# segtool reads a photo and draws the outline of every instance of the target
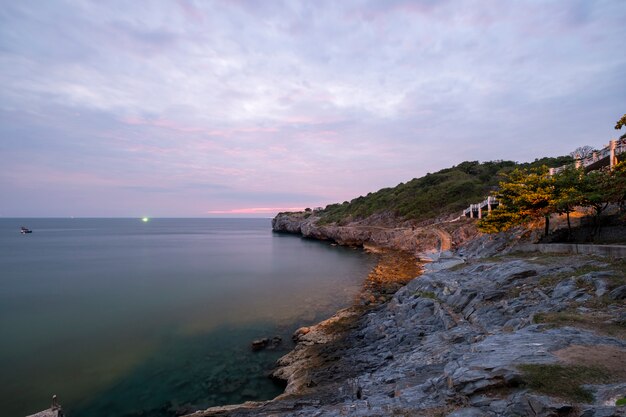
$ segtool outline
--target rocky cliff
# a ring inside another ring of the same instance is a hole
[[[354,306],[313,327],[300,329],[294,336],[297,344],[294,350],[280,360],[273,376],[288,382],[285,393],[274,400],[210,409],[192,416],[436,416],[459,417],[486,416],[576,416],[593,417],[626,416],[626,409],[615,404],[626,395],[626,263],[590,257],[558,255],[503,254],[510,250],[512,236],[484,237],[455,241],[455,231],[447,227],[436,226],[448,233],[457,255],[466,261],[451,268],[434,268],[405,285],[383,303]],[[420,251],[429,246],[414,240],[416,231],[407,227],[395,230],[365,229],[372,226],[316,226],[310,217],[298,220],[285,216],[274,219],[275,230],[332,240],[345,244],[367,244]]]
[[[468,219],[462,218],[455,221],[443,221],[424,226],[418,226],[407,222],[381,221],[381,219],[371,219],[359,222],[354,222],[343,225],[333,224],[319,224],[319,218],[313,214],[305,213],[280,213],[272,221],[272,227],[275,232],[279,232],[299,234],[304,237],[337,242],[342,245],[360,246],[369,245],[377,247],[410,252],[416,255],[434,251],[444,251],[449,250],[476,236],[477,233],[473,223]]]

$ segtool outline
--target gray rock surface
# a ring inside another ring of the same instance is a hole
[[[560,310],[563,304],[577,303],[586,290],[577,287],[575,278],[566,278],[542,295],[538,282],[544,277],[574,270],[594,261],[572,258],[549,265],[521,259],[472,263],[459,270],[432,272],[412,281],[396,293],[390,302],[359,317],[351,330],[343,335],[325,331],[329,323],[313,327],[298,337],[299,343],[295,350],[282,359],[274,376],[288,381],[286,394],[257,408],[240,408],[208,411],[197,415],[339,415],[345,414],[366,416],[389,415],[407,410],[428,412],[464,398],[473,405],[451,412],[449,416],[527,416],[563,415],[573,411],[577,404],[529,393],[522,385],[524,378],[516,365],[556,363],[559,359],[553,353],[569,346],[607,345],[626,350],[626,341],[574,327],[554,328],[533,322],[533,314]],[[605,400],[599,399],[601,403],[584,411],[590,415],[604,415]],[[505,388],[513,393],[502,398],[487,397],[483,393]],[[355,316],[347,309],[334,318],[335,322]],[[311,357],[321,358],[309,367]],[[295,397],[305,402],[294,402]],[[615,413],[622,411],[609,407]]]
[[[626,356],[626,341],[585,328],[536,323],[535,316],[573,310],[594,313],[592,302],[608,293],[617,300],[622,292],[610,288],[608,278],[614,274],[607,264],[592,258],[567,256],[479,259],[481,244],[488,255],[498,247],[506,252],[509,244],[497,238],[483,243],[474,242],[451,255],[466,259],[467,263],[427,273],[413,280],[396,292],[390,302],[367,309],[349,308],[327,321],[296,332],[297,347],[280,361],[272,376],[287,382],[286,392],[273,401],[215,408],[193,414],[193,416],[392,416],[396,415],[465,417],[482,416],[625,416],[624,409],[609,403],[625,393],[626,381],[590,387],[596,398],[591,404],[579,404],[571,400],[554,398],[532,391],[526,385],[526,376],[518,367],[523,364],[555,364],[565,361],[560,353],[572,347],[608,347]],[[618,322],[626,310],[623,301],[603,311]],[[306,228],[289,223],[277,225],[289,231]],[[583,268],[597,271],[584,274],[577,273]]]
[[[623,285],[613,290],[609,293],[609,297],[614,300],[623,300],[626,296],[626,285]]]

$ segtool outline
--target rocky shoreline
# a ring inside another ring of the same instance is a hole
[[[345,246],[370,246],[412,253],[420,258],[429,253],[449,250],[476,236],[477,232],[472,221],[465,218],[457,219],[457,222],[442,221],[426,225],[417,225],[410,222],[399,222],[386,218],[382,219],[378,218],[342,225],[334,224],[319,224],[320,218],[314,214],[304,213],[280,213],[272,221],[272,227],[275,232],[298,234],[306,238],[331,241]]]
[[[626,407],[616,406],[616,401],[626,396],[626,264],[598,258],[566,255],[531,255],[513,252],[518,237],[502,236],[495,238],[472,236],[468,225],[460,224],[457,228],[437,226],[451,237],[452,254],[438,262],[419,278],[400,283],[384,297],[362,297],[361,302],[312,327],[300,329],[294,336],[297,344],[293,351],[281,358],[272,376],[287,382],[285,393],[273,400],[221,407],[196,412],[191,416],[334,416],[347,415],[370,416],[578,416],[593,417],[626,416]],[[370,245],[422,254],[445,249],[443,238],[436,232],[408,227],[387,229],[370,225],[318,226],[307,218],[280,216],[273,222],[274,230],[334,241],[341,244]],[[427,243],[414,241],[419,235],[433,235]],[[449,258],[460,259],[453,267]]]

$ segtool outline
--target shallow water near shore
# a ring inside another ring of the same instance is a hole
[[[0,349],[0,409],[3,415],[23,416],[49,407],[51,395],[56,393],[69,416],[169,416],[217,405],[272,398],[283,391],[266,377],[275,361],[293,346],[289,337],[296,328],[319,321],[352,302],[376,259],[365,252],[271,232],[270,219],[152,219],[146,223],[138,219],[0,219],[0,333],[4,337]],[[252,352],[249,345],[253,339],[280,336],[284,341],[277,349]],[[33,234],[20,236],[19,226],[31,227]]]

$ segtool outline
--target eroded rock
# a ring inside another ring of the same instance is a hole
[[[558,313],[567,308],[590,312],[591,308],[582,302],[604,288],[606,276],[602,274],[587,274],[581,279],[575,272],[592,262],[580,257],[560,257],[536,262],[528,259],[472,260],[462,267],[431,272],[411,281],[399,290],[386,302],[372,307],[347,309],[318,325],[300,329],[295,334],[296,348],[281,359],[273,376],[287,382],[285,394],[270,402],[202,412],[195,416],[223,415],[234,416],[331,416],[444,415],[457,417],[468,416],[548,416],[583,415],[588,416],[623,415],[623,410],[608,403],[625,387],[615,383],[591,386],[597,400],[592,404],[581,405],[571,400],[557,399],[528,390],[520,364],[544,365],[577,363],[575,354],[587,351],[608,352],[606,364],[598,356],[592,366],[609,366],[626,347],[626,341],[591,329],[535,323],[533,318],[538,314]],[[625,305],[617,303],[604,313],[617,320],[624,314]],[[556,276],[570,277],[561,280],[541,279]]]

